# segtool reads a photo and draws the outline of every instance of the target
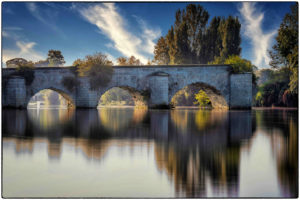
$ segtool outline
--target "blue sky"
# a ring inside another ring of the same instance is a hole
[[[168,30],[174,22],[176,10],[185,8],[188,3],[102,3],[88,3],[40,2],[4,2],[2,5],[2,63],[10,59],[17,57],[22,57],[28,60],[36,61],[46,59],[48,50],[50,49],[61,50],[66,62],[65,66],[69,66],[78,58],[83,58],[87,55],[99,52],[106,54],[111,60],[115,61],[117,57],[124,56],[128,57],[133,55],[146,64],[148,59],[153,59],[153,49],[157,39],[161,36],[165,36]],[[210,14],[210,19],[214,16],[224,16],[226,17],[230,15],[239,17],[242,27],[241,31],[242,43],[242,57],[252,61],[256,65],[260,68],[268,67],[269,58],[267,52],[275,42],[276,33],[284,16],[290,9],[291,2],[284,3],[280,2],[200,2],[199,4],[203,6]]]

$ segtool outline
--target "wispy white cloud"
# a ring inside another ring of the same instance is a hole
[[[44,59],[42,55],[34,49],[34,46],[36,46],[36,43],[34,42],[30,42],[16,41],[16,49],[3,49],[2,54],[2,62],[6,62],[6,61],[11,59],[20,57],[25,59],[27,60],[36,61]]]
[[[46,25],[59,34],[61,37],[66,38],[65,34],[58,28],[54,19],[58,16],[58,12],[52,9],[50,11],[49,9],[41,10],[36,3],[33,3],[31,2],[26,4],[28,9],[33,16],[38,20]],[[47,5],[46,3],[45,5]]]
[[[154,47],[155,45],[154,40],[158,38],[161,34],[161,30],[159,29],[151,29],[144,20],[135,15],[133,15],[137,21],[140,25],[143,31],[142,37],[146,44],[145,49],[144,49],[146,53],[153,54]]]
[[[83,17],[89,22],[97,26],[102,34],[106,35],[113,43],[114,48],[120,52],[125,56],[129,57],[133,55],[139,59],[144,63],[146,63],[148,59],[149,55],[147,54],[153,54],[154,44],[153,40],[160,36],[160,31],[154,31],[147,27],[145,22],[139,21],[143,23],[141,35],[136,35],[134,34],[126,28],[126,22],[124,18],[120,15],[114,3],[103,3],[90,6],[84,8],[72,7],[73,9],[76,8]]]
[[[20,34],[16,33],[16,32],[24,30],[22,28],[18,27],[4,27],[2,30],[2,36],[5,38],[7,38],[15,40],[19,40],[20,38]]]
[[[267,67],[269,64],[270,59],[268,53],[268,49],[270,49],[271,41],[271,40],[275,35],[277,31],[275,30],[271,31],[268,33],[264,33],[262,27],[262,22],[264,18],[264,13],[262,12],[254,12],[258,9],[255,8],[255,3],[251,2],[243,2],[241,8],[240,6],[239,11],[242,17],[242,28],[243,34],[251,40],[254,59],[253,63],[257,66],[260,67]]]

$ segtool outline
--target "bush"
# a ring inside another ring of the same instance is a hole
[[[196,94],[195,95],[196,102],[193,103],[195,104],[199,104],[200,107],[204,107],[212,105],[211,104],[211,102],[209,98],[206,93],[202,90],[201,90]]]
[[[77,68],[78,75],[82,77],[89,77],[89,78],[91,89],[97,89],[102,86],[106,86],[110,81],[113,73],[112,63],[111,61],[107,59],[107,56],[100,53],[95,53],[97,54],[85,56],[85,59],[81,60],[79,59],[77,60],[73,63]]]
[[[75,90],[78,85],[79,87],[80,82],[74,77],[70,76],[66,77],[65,76],[62,80],[62,84],[63,84],[65,88],[71,92]]]

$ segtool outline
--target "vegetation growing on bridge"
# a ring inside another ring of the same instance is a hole
[[[77,86],[81,85],[80,84],[79,80],[75,77],[71,76],[66,76],[68,77],[64,77],[62,80],[62,84],[63,84],[65,88],[71,92],[75,90]]]
[[[78,59],[72,64],[76,67],[77,72],[80,77],[88,77],[90,83],[91,89],[95,90],[99,88],[99,87],[103,87],[107,85],[110,81],[112,77],[113,71],[112,65],[112,61],[108,60],[107,56],[101,53],[96,53],[92,55],[88,55],[83,59]]]
[[[28,62],[23,64],[23,63],[18,65],[18,67],[16,67],[16,71],[11,74],[7,77],[4,78],[4,87],[6,84],[7,80],[14,76],[19,76],[24,78],[25,80],[25,84],[30,86],[33,81],[35,76],[34,75],[34,66],[32,62]]]
[[[200,91],[196,94],[195,95],[196,102],[195,100],[194,104],[201,106],[199,107],[211,107],[211,102],[208,96],[203,90],[198,90]]]

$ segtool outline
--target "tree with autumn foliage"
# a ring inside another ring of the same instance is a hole
[[[77,72],[80,77],[88,77],[90,81],[91,89],[96,89],[102,86],[106,86],[106,85],[111,79],[113,73],[112,62],[107,57],[107,56],[101,53],[96,53],[92,55],[88,55],[83,59],[78,59],[74,61],[73,66],[77,67]]]
[[[117,62],[119,66],[129,65],[133,65],[138,66],[142,65],[142,64],[139,59],[138,59],[133,56],[132,56],[128,58],[124,57],[121,57],[117,58]]]

